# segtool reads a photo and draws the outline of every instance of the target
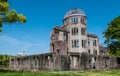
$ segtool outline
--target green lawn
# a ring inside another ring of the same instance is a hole
[[[116,70],[102,71],[46,71],[32,72],[18,72],[12,71],[0,70],[0,76],[120,76],[120,70]]]

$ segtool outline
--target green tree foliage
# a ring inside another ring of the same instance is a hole
[[[9,62],[10,58],[11,58],[15,57],[11,55],[5,55],[7,54],[3,55],[0,55],[0,65],[4,65],[2,66],[7,67],[9,66]]]
[[[106,38],[105,42],[108,46],[108,50],[110,54],[116,56],[120,56],[120,16],[118,17],[113,20],[108,24],[108,28],[103,32],[105,38]]]
[[[8,0],[0,0],[0,33],[2,30],[3,23],[10,23],[11,24],[16,22],[25,23],[26,21],[26,17],[22,14],[18,14],[15,10],[11,9],[10,8],[10,4],[9,6]]]

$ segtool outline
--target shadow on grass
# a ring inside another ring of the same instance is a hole
[[[26,72],[24,71],[18,71],[5,69],[0,69],[0,73],[9,73],[18,72],[16,73]]]
[[[11,70],[0,69],[0,72],[4,73],[9,72],[16,72]]]

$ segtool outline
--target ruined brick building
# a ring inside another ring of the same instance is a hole
[[[54,27],[51,33],[51,35],[50,40],[51,38],[50,45],[50,53],[34,55],[24,56],[17,56],[14,58],[10,60],[10,69],[23,70],[76,70],[93,69],[99,70],[104,69],[112,69],[117,68],[118,64],[117,63],[117,57],[111,57],[105,54],[101,54],[101,49],[99,44],[99,40],[98,36],[95,35],[90,33],[87,33],[86,29],[87,25],[86,20],[86,15],[83,10],[76,8],[68,11],[65,15],[63,21],[63,25]]]
[[[87,33],[86,28],[87,30],[86,26],[87,28],[86,21],[86,16],[84,12],[81,10],[76,8],[74,9],[73,9],[67,12],[64,17],[63,21],[63,25],[62,26],[58,26],[54,27],[51,33],[51,37],[50,52],[53,53],[65,54],[70,53],[83,53],[83,52],[85,53],[97,55],[100,55],[99,46],[99,39],[96,35],[89,33]]]

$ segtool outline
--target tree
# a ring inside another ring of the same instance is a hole
[[[10,4],[9,6],[8,0],[0,0],[0,33],[2,30],[3,23],[7,23],[11,24],[16,22],[25,23],[26,21],[26,17],[22,14],[18,14],[15,10],[11,9],[10,8]]]
[[[120,56],[120,16],[117,17],[109,23],[107,29],[103,32],[105,39],[106,37],[105,43],[107,44],[108,48],[108,52],[112,55],[116,56]]]
[[[9,60],[12,58],[14,58],[14,56],[5,54],[3,55],[0,54],[0,65],[2,65],[7,68],[9,67]]]

